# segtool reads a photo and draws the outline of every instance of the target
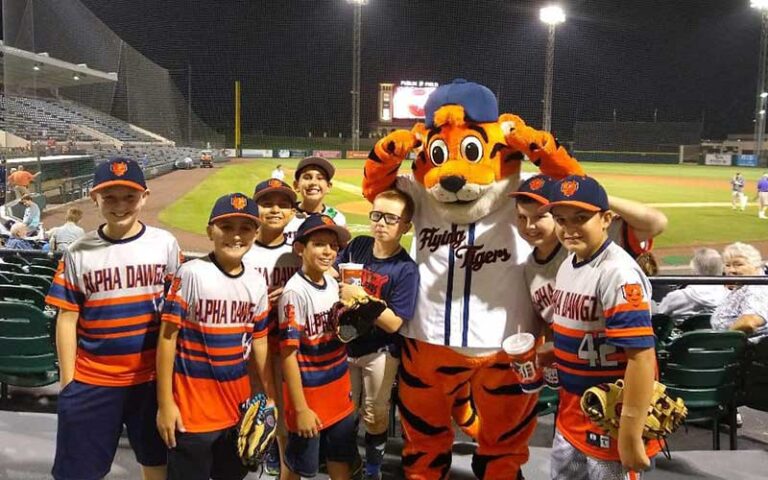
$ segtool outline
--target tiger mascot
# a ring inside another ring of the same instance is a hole
[[[377,142],[364,165],[363,193],[370,202],[383,190],[395,187],[411,195],[416,206],[413,222],[415,229],[412,253],[419,267],[420,283],[415,315],[401,330],[404,340],[399,378],[399,407],[404,435],[403,466],[408,479],[428,480],[448,478],[451,465],[452,419],[470,399],[482,427],[474,431],[478,447],[472,461],[473,472],[479,479],[521,479],[520,467],[528,460],[528,441],[535,428],[537,395],[523,394],[509,357],[501,350],[502,340],[519,329],[532,332],[537,326],[521,271],[530,248],[517,233],[515,203],[506,197],[519,185],[521,162],[526,156],[545,174],[558,178],[571,174],[584,174],[580,166],[548,133],[531,128],[513,114],[499,115],[496,97],[485,86],[459,79],[435,89],[425,104],[426,124],[417,123],[412,130],[396,130]],[[398,175],[399,166],[414,151],[413,175]]]

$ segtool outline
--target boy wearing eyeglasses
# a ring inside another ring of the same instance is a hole
[[[386,443],[391,390],[399,365],[399,337],[396,333],[403,324],[413,317],[419,281],[418,267],[400,244],[401,237],[410,229],[414,206],[410,197],[398,190],[388,190],[379,194],[374,200],[369,216],[372,236],[358,236],[339,254],[337,263],[363,263],[362,286],[340,284],[340,298],[345,299],[360,293],[361,288],[366,293],[385,301],[388,307],[376,321],[376,327],[369,333],[347,344],[353,397],[356,408],[360,409],[366,430],[365,439],[366,454],[364,473],[366,479],[381,479],[381,467]]]

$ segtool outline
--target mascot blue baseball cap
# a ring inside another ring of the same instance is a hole
[[[209,219],[209,225],[220,219],[234,217],[243,217],[254,221],[257,225],[260,224],[259,217],[258,208],[254,200],[241,193],[232,193],[221,197],[214,203]]]
[[[336,224],[330,216],[322,214],[310,214],[299,227],[296,233],[296,241],[305,243],[309,235],[315,232],[323,230],[328,230],[336,233],[339,243],[342,247],[346,245],[351,238],[349,231],[344,227]]]
[[[499,116],[497,99],[490,89],[479,84],[462,79],[455,79],[449,84],[441,85],[431,93],[425,104],[425,121],[428,128],[434,128],[434,114],[441,107],[447,105],[458,105],[463,107],[467,120],[477,123],[496,122]]]
[[[92,192],[111,186],[123,186],[143,191],[147,189],[143,172],[138,163],[130,159],[117,157],[109,160],[98,165],[95,170]]]
[[[510,197],[526,197],[545,205],[550,201],[549,199],[554,185],[557,181],[546,175],[540,174],[529,178],[522,182],[516,191],[509,194]]]
[[[564,178],[554,184],[549,199],[549,203],[540,208],[541,211],[545,211],[559,205],[573,206],[586,210],[595,212],[609,210],[608,196],[605,190],[594,178],[586,176],[571,175]]]

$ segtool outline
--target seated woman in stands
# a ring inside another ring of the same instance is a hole
[[[720,306],[715,309],[711,319],[711,325],[714,330],[731,330],[742,331],[749,337],[750,341],[755,341],[764,336],[768,335],[768,285],[729,285],[730,292]],[[738,242],[726,247],[723,252],[723,258],[726,276],[763,276],[761,253],[754,246]]]
[[[35,248],[33,243],[25,238],[27,234],[27,226],[23,223],[17,221],[10,229],[10,237],[5,244],[5,248],[9,249],[26,250],[34,250]]]
[[[692,316],[702,314],[711,314],[723,301],[730,291],[723,285],[701,285],[693,284],[681,289],[670,292],[663,298],[658,307],[658,313],[669,315],[678,323]],[[708,276],[722,276],[724,270],[722,256],[715,250],[708,247],[695,250],[691,265],[695,275]]]

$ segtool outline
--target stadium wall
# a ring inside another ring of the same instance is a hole
[[[573,154],[577,160],[591,162],[609,162],[632,163],[661,164],[679,164],[679,153],[649,152],[626,152],[604,151],[589,151],[575,150]]]

